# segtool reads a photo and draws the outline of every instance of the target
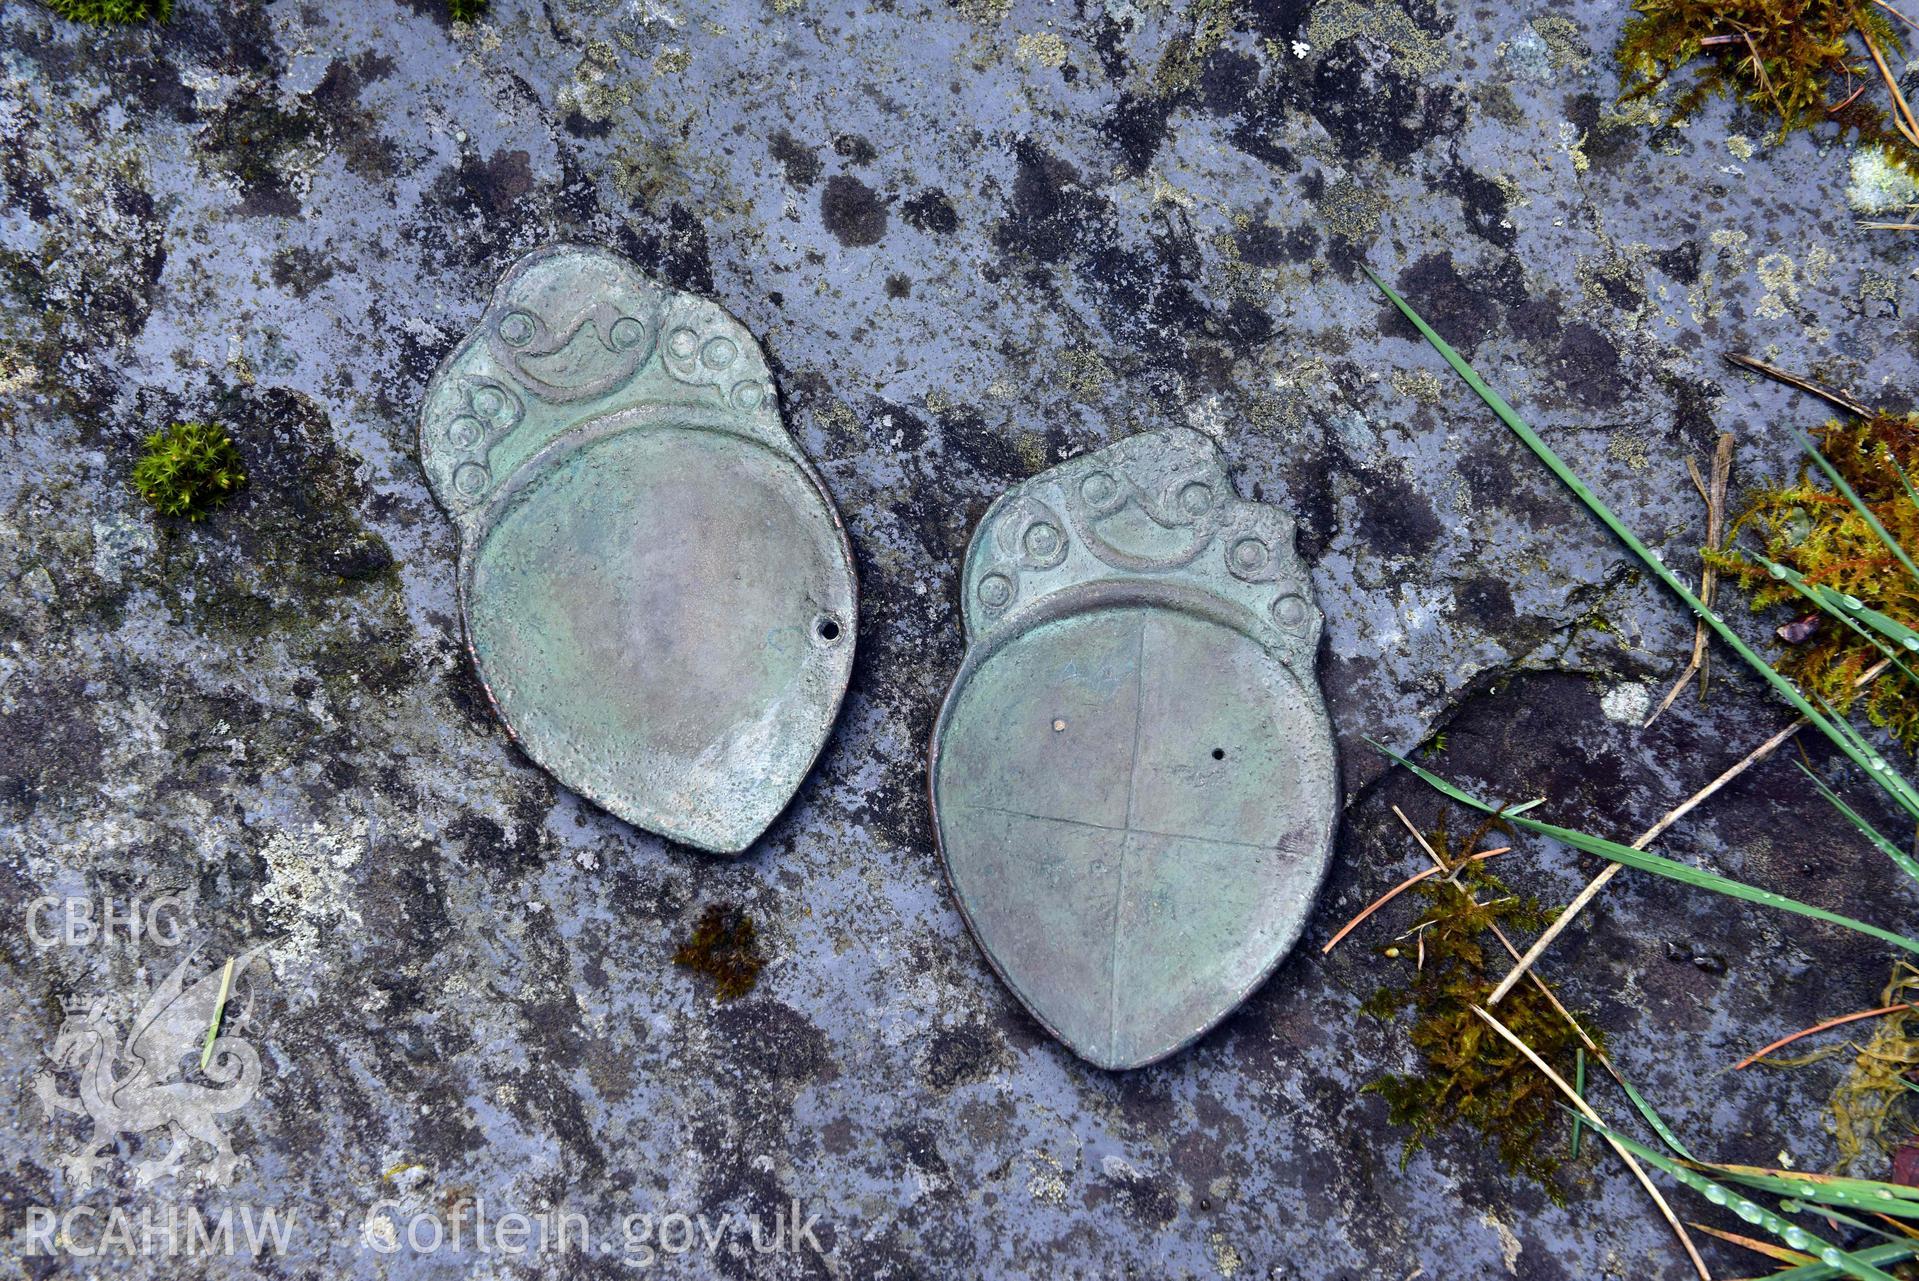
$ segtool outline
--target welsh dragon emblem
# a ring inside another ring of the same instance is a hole
[[[258,1091],[262,1066],[255,1048],[238,1034],[251,1021],[251,985],[244,1005],[232,999],[248,969],[269,945],[261,944],[235,957],[230,977],[219,966],[188,986],[187,975],[198,953],[191,953],[147,996],[122,1047],[103,998],[67,1015],[49,1053],[56,1070],[38,1074],[34,1090],[50,1116],[62,1111],[90,1119],[92,1132],[60,1160],[79,1189],[91,1187],[97,1168],[109,1161],[119,1136],[171,1132],[167,1153],[134,1163],[136,1182],[142,1185],[179,1172],[195,1138],[213,1149],[213,1157],[190,1168],[206,1167],[211,1182],[226,1183],[240,1162],[216,1119],[245,1105]],[[78,1073],[78,1093],[60,1094],[55,1074],[65,1069]],[[219,1034],[206,1041],[217,1014],[220,1018]]]

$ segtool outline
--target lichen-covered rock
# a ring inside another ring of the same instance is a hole
[[[1677,1275],[1666,1228],[1599,1144],[1569,1167],[1562,1209],[1469,1134],[1435,1138],[1408,1164],[1369,1081],[1414,1063],[1400,1029],[1358,1013],[1397,966],[1372,950],[1408,923],[1391,909],[1322,958],[1331,931],[1422,862],[1390,808],[1429,820],[1435,797],[1385,769],[1362,735],[1405,748],[1444,732],[1430,759],[1490,795],[1549,798],[1552,816],[1628,840],[1784,722],[1756,684],[1718,662],[1707,706],[1686,695],[1649,731],[1628,688],[1660,693],[1689,653],[1692,627],[1386,307],[1357,270],[1366,261],[1434,321],[1673,565],[1694,566],[1705,519],[1683,463],[1737,431],[1736,489],[1793,465],[1775,421],[1818,422],[1820,408],[1722,366],[1719,352],[1746,349],[1903,408],[1919,333],[1909,237],[1857,229],[1847,212],[1848,155],[1710,109],[1685,127],[1612,105],[1616,7],[1584,2],[1538,14],[1417,2],[842,5],[820,0],[505,0],[457,25],[439,5],[180,4],[169,23],[96,32],[26,0],[0,8],[0,599],[0,916],[23,925],[32,902],[178,899],[179,938],[43,943],[52,917],[0,932],[1,1200],[14,1209],[77,1204],[70,1154],[87,1125],[37,1097],[68,999],[104,998],[122,1036],[144,990],[196,946],[202,968],[266,939],[273,980],[235,1018],[262,1058],[260,1096],[224,1121],[244,1165],[232,1186],[141,1185],[112,1151],[88,1204],[295,1207],[288,1274],[455,1276],[482,1264],[404,1243],[414,1213],[578,1211],[614,1250],[564,1267],[567,1276],[624,1276],[624,1216],[699,1216],[796,1214],[774,1254],[730,1228],[676,1261],[692,1275],[1139,1275],[1315,1278]],[[1168,1062],[1117,1077],[1079,1063],[1047,1038],[991,976],[940,882],[925,795],[923,745],[962,648],[956,585],[967,536],[995,494],[1125,433],[1174,423],[1217,438],[1245,492],[1291,510],[1327,627],[1318,663],[1342,757],[1343,830],[1307,942],[1232,1019]],[[821,763],[752,855],[728,864],[662,843],[583,805],[523,759],[491,716],[460,647],[453,538],[412,452],[421,391],[511,260],[557,238],[607,245],[666,283],[718,299],[764,341],[789,423],[846,517],[863,585],[859,662]],[[1772,1035],[1875,1002],[1887,958],[1852,937],[1626,874],[1549,955],[1543,971],[1603,1022],[1623,1068],[1701,1150],[1819,1166],[1827,1076],[1718,1071]],[[1783,757],[1725,791],[1663,839],[1667,852],[1888,924],[1915,906],[1834,816],[1807,809]],[[156,523],[128,482],[146,434],[194,418],[228,427],[250,484],[195,526]],[[723,1004],[671,955],[714,903],[751,914],[765,963],[750,994]],[[1594,867],[1528,840],[1499,874],[1545,903],[1564,902]],[[499,1275],[558,1275],[554,1259],[495,1255]],[[397,1202],[397,1240],[361,1223],[380,1199]],[[183,1260],[146,1259],[131,1274],[185,1276]],[[169,1142],[158,1133],[123,1140],[143,1160]]]

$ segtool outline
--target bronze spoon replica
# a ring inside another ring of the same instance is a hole
[[[1140,434],[1027,480],[994,502],[971,539],[961,582],[968,650],[937,720],[928,770],[936,833],[952,887],[964,917],[994,969],[1041,1023],[1080,1056],[1105,1069],[1138,1067],[1173,1053],[1218,1023],[1267,977],[1297,940],[1330,859],[1336,812],[1336,754],[1313,665],[1321,623],[1287,516],[1275,507],[1238,500],[1215,444],[1199,432],[1179,428]]]
[[[500,281],[478,328],[445,359],[429,384],[419,423],[422,462],[434,492],[460,529],[459,596],[468,649],[495,710],[529,756],[567,786],[633,824],[711,852],[736,853],[751,844],[788,802],[827,739],[850,675],[857,619],[852,553],[825,485],[785,431],[764,357],[748,331],[713,302],[656,284],[623,258],[595,248],[557,245],[524,256]]]

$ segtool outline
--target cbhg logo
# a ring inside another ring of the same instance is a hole
[[[228,1182],[239,1161],[216,1119],[247,1104],[259,1090],[261,1066],[257,1050],[239,1034],[252,1023],[254,986],[247,981],[245,1003],[232,1003],[233,990],[268,946],[262,943],[187,986],[187,972],[196,955],[190,954],[148,994],[122,1046],[103,999],[68,1013],[49,1053],[56,1070],[38,1075],[35,1092],[50,1115],[63,1111],[92,1121],[91,1131],[61,1161],[80,1189],[88,1188],[118,1136],[171,1131],[168,1153],[135,1164],[137,1184],[180,1173],[194,1138],[213,1149],[212,1158],[189,1167],[193,1172],[205,1167],[212,1182]],[[77,1094],[61,1094],[55,1072],[77,1072]],[[184,1065],[191,1057],[205,1083],[191,1080]]]
[[[183,905],[179,894],[163,894],[144,904],[141,899],[119,900],[103,896],[97,906],[92,898],[43,896],[28,904],[25,921],[27,934],[37,948],[44,949],[56,946],[85,947],[95,943],[108,944],[118,935],[137,949],[142,938],[167,949],[181,942],[179,915]]]

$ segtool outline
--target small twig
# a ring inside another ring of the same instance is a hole
[[[1451,875],[1456,874],[1433,849],[1424,836],[1398,806],[1394,804],[1393,811],[1402,823],[1413,836],[1421,848],[1433,862],[1439,873]]]
[[[1588,884],[1529,948],[1521,960],[1488,997],[1487,1006],[1496,1005],[1547,948],[1624,865],[1610,862]],[[1798,718],[1666,815],[1631,844],[1633,849],[1642,849],[1681,817],[1779,747],[1810,722],[1804,718]],[[1881,659],[1854,681],[1855,688],[1865,685],[1889,667],[1891,659]]]
[[[1791,373],[1766,362],[1742,353],[1728,352],[1723,355],[1728,363],[1766,376],[1825,400],[1861,418],[1871,417],[1871,409],[1847,395]]]
[[[1769,76],[1765,69],[1762,56],[1750,33],[1742,33],[1745,44],[1750,52],[1755,72],[1762,85],[1782,118],[1788,118],[1788,114],[1780,100]]]
[[[1476,1005],[1471,1007],[1472,1012],[1488,1024],[1552,1082],[1596,1128],[1625,1163],[1652,1198],[1680,1241],[1698,1275],[1705,1281],[1711,1281],[1711,1274],[1693,1244],[1689,1235],[1666,1201],[1635,1158],[1604,1129],[1604,1123],[1597,1113],[1550,1065],[1487,1010]]]
[[[1709,487],[1690,456],[1685,460],[1689,475],[1707,508],[1707,551],[1718,551],[1720,546],[1734,439],[1731,433],[1721,433],[1714,456],[1712,481]],[[1699,677],[1701,701],[1705,699],[1709,674],[1708,627],[1704,619],[1696,619],[1693,649],[1688,663],[1680,676],[1644,724],[1647,728],[1666,711],[1696,673]],[[1700,600],[1710,609],[1716,589],[1717,571],[1709,559],[1702,566]]]
[[[1896,78],[1891,71],[1869,30],[1860,22],[1859,33],[1874,61],[1888,90],[1894,107],[1893,120],[1896,128],[1914,147],[1919,147],[1919,118],[1915,118],[1911,105],[1907,102]]]
[[[1903,1002],[1884,1007],[1857,1012],[1833,1018],[1781,1038],[1754,1052],[1736,1064],[1732,1070],[1742,1070],[1775,1051],[1797,1040],[1831,1028],[1864,1019],[1915,1008],[1913,1002]]]
[[[1859,97],[1865,91],[1866,83],[1862,81],[1844,100],[1827,108],[1828,114],[1832,114],[1844,109]]]
[[[1911,231],[1919,231],[1919,223],[1860,223],[1859,225],[1862,229],[1877,230]]]
[[[1885,0],[1871,0],[1876,5],[1916,30],[1919,30],[1919,23],[1908,17]]]
[[[1402,893],[1417,884],[1441,873],[1443,869],[1435,867],[1425,869],[1402,882],[1377,899],[1341,928],[1322,948],[1322,955],[1329,953],[1340,942],[1358,926]],[[1501,847],[1472,855],[1468,861],[1482,861],[1510,851],[1511,847]]]

